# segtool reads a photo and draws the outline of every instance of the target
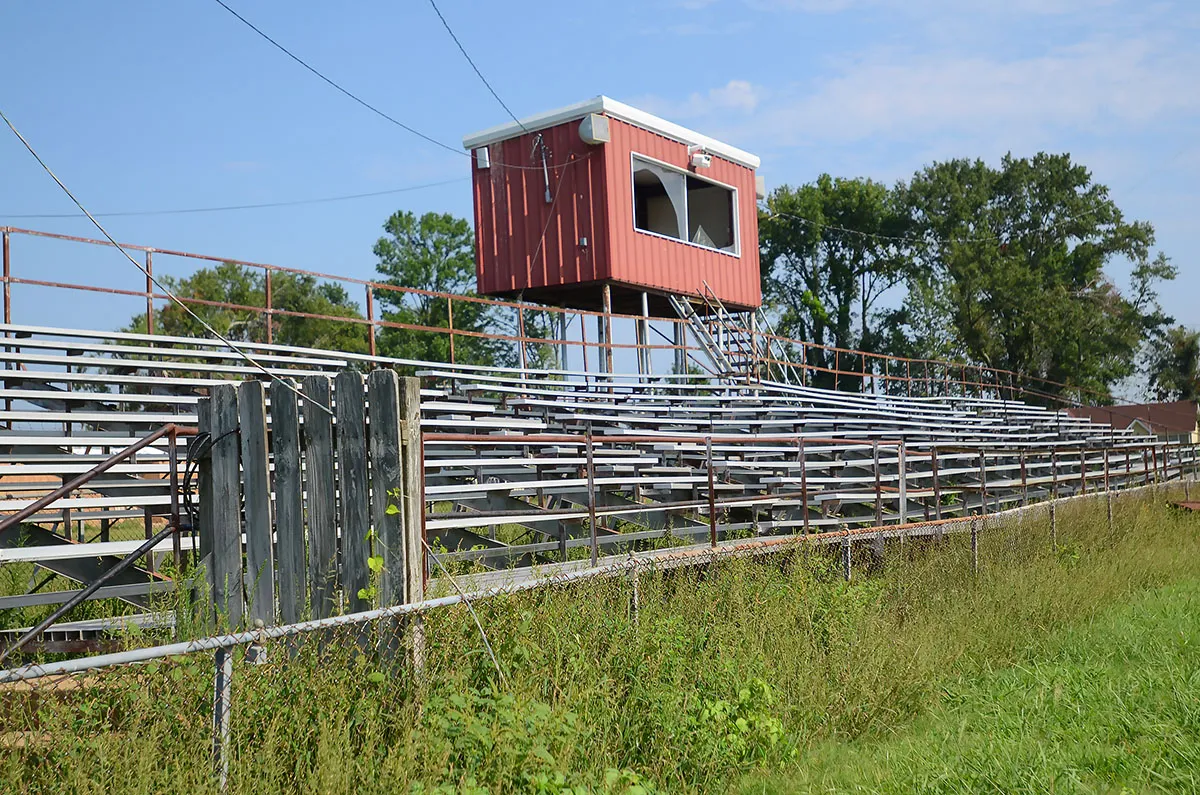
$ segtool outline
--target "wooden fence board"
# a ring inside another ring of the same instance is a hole
[[[312,615],[319,618],[331,616],[337,607],[338,574],[337,563],[336,492],[333,437],[333,417],[327,410],[331,405],[331,380],[324,376],[308,376],[303,379],[304,456],[307,492],[307,508],[309,551],[310,596]]]
[[[335,391],[337,443],[337,471],[339,491],[339,520],[342,550],[341,565],[341,581],[345,590],[347,603],[353,612],[371,608],[371,600],[358,595],[370,586],[370,574],[367,561],[369,550],[367,534],[369,529],[370,515],[368,500],[368,480],[365,397],[362,376],[354,371],[344,371],[335,377]]]
[[[308,618],[307,602],[308,586],[306,564],[306,545],[302,496],[303,492],[299,435],[300,429],[298,398],[291,390],[273,386],[271,396],[271,447],[274,464],[275,519],[279,587],[280,617],[284,623],[293,623]]]
[[[222,385],[213,386],[211,404],[211,477],[212,483],[211,500],[213,549],[212,554],[212,595],[218,611],[227,617],[231,627],[240,627],[243,621],[243,604],[239,453],[237,396],[234,385]]]
[[[260,619],[266,623],[273,623],[275,618],[275,579],[272,533],[265,394],[263,384],[258,381],[246,381],[238,386],[238,407],[240,427],[243,499],[245,518],[246,548],[246,585],[250,601],[247,607],[250,619]]]

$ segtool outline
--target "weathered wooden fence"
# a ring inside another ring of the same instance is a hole
[[[277,383],[266,387],[259,381],[213,387],[211,396],[199,402],[200,449],[199,498],[200,552],[215,606],[233,628],[260,619],[268,625],[420,600],[423,596],[424,562],[421,527],[423,509],[418,379],[398,377],[392,370],[377,370],[366,376],[349,370],[334,377],[308,375],[298,383],[303,397]],[[372,574],[370,557],[382,558],[382,570]]]

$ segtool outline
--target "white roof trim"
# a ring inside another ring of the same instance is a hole
[[[600,113],[689,145],[701,145],[707,152],[748,168],[757,169],[761,164],[760,158],[747,152],[602,95],[583,102],[524,118],[519,122],[509,122],[463,137],[464,149],[470,150],[513,138],[525,133],[547,128],[595,113]]]

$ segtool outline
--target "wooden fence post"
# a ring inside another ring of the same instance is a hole
[[[415,377],[404,377],[399,390],[400,430],[401,438],[403,538],[405,554],[405,601],[410,604],[424,600],[426,563],[424,516],[425,511],[422,437],[420,423],[420,380]],[[423,676],[425,667],[425,640],[423,616],[413,615],[409,620],[411,658],[413,669],[419,677]]]
[[[306,472],[310,598],[312,613],[316,619],[331,616],[335,610],[338,584],[333,433],[333,416],[325,410],[331,406],[331,385],[328,376],[315,375],[305,377],[303,381],[304,450]]]
[[[268,453],[265,396],[263,384],[258,380],[242,382],[238,387],[238,410],[240,425],[243,495],[245,518],[247,591],[250,596],[249,617],[273,625],[276,615]]]
[[[362,375],[355,371],[347,370],[335,376],[335,395],[336,401],[338,477],[340,497],[339,508],[342,549],[341,581],[346,593],[346,600],[352,613],[371,608],[371,600],[364,597],[370,585],[368,534],[370,521],[369,517],[365,395]]]
[[[308,585],[301,466],[299,399],[295,392],[277,384],[271,388],[271,447],[274,463],[276,554],[279,574],[278,588],[281,620],[285,623],[294,623],[308,618],[307,603]]]
[[[240,486],[237,394],[233,384],[221,384],[213,388],[211,402],[211,490],[207,496],[212,511],[210,532],[212,540],[211,586],[214,603],[219,613],[227,618],[231,628],[241,628],[245,612],[243,608],[241,494]]]

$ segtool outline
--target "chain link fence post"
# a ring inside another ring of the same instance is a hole
[[[218,783],[218,791],[224,793],[228,791],[230,741],[230,715],[232,704],[232,671],[233,653],[231,648],[219,647],[215,654],[215,673],[214,682],[212,751],[214,764],[214,770]]]

